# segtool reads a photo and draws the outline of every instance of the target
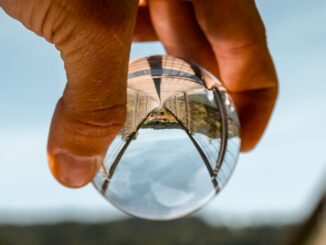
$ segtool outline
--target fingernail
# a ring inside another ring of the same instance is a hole
[[[64,152],[59,152],[61,153],[56,153],[53,157],[49,155],[48,156],[50,168],[55,178],[62,184],[68,187],[75,188],[81,187],[89,183],[93,178],[96,174],[100,165],[102,157],[95,157],[79,156]]]

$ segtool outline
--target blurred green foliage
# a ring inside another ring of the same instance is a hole
[[[154,222],[132,219],[118,221],[107,223],[90,224],[78,223],[64,223],[44,225],[0,225],[0,245],[51,245],[87,245],[130,244],[144,245],[183,244],[194,244],[198,245],[205,244],[238,245],[254,245],[259,244],[268,245],[283,244],[288,240],[288,236],[293,227],[289,226],[283,226],[271,227],[263,226],[250,227],[239,229],[233,229],[225,227],[214,227],[210,226],[198,219],[189,218],[175,221],[163,222]]]

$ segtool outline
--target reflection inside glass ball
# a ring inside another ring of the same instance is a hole
[[[105,161],[93,182],[96,188],[115,206],[131,215],[142,218],[160,220],[166,220],[178,218],[192,213],[207,203],[223,188],[230,176],[236,164],[240,146],[239,123],[233,102],[219,81],[208,72],[197,65],[171,56],[152,56],[139,59],[130,64],[129,71],[127,97],[127,119],[124,127],[114,140],[109,147]]]

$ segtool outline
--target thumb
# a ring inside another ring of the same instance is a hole
[[[104,6],[97,10],[100,14],[100,21],[106,24],[98,26],[98,22],[85,23],[81,29],[76,28],[71,40],[56,44],[64,61],[67,74],[68,82],[63,95],[57,105],[51,125],[48,143],[48,159],[51,171],[57,180],[68,187],[81,187],[91,181],[102,163],[108,146],[119,131],[125,120],[126,90],[127,73],[130,49],[137,9],[137,1],[123,0],[125,1],[102,1],[111,3],[106,9],[106,13],[101,13]],[[83,18],[89,19],[86,13]],[[102,20],[103,16],[107,16]]]
[[[64,185],[70,187],[82,187],[92,180],[102,162],[107,148],[123,124],[125,119],[126,89],[128,62],[133,30],[137,12],[138,0],[105,1],[101,0],[86,0],[82,1],[68,0],[28,0],[24,1],[14,0],[0,0],[1,7],[12,16],[22,22],[25,26],[54,44],[59,51],[64,62],[68,82],[62,96],[59,100],[55,110],[50,129],[47,152],[50,169],[57,180]]]

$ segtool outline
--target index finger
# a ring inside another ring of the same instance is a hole
[[[233,92],[275,87],[277,86],[277,79],[275,69],[270,55],[268,50],[264,26],[253,0],[208,0],[202,1],[198,0],[194,0],[195,13],[199,23],[211,44],[218,62],[221,73],[221,78],[227,88]]]
[[[276,72],[267,45],[265,30],[263,23],[253,0],[207,0],[203,1],[199,0],[193,0],[197,20],[200,25],[211,45],[218,63],[220,72],[220,77],[226,87],[230,92],[238,108],[242,130],[242,151],[247,151],[253,148],[262,136],[273,110],[278,91],[278,84]]]

